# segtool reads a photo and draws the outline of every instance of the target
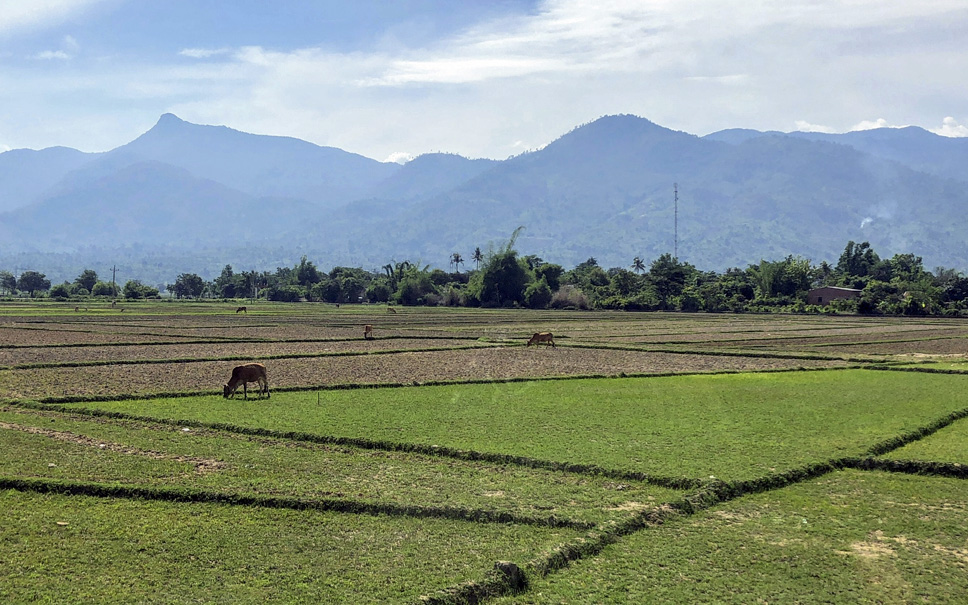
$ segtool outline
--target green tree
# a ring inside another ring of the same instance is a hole
[[[174,285],[173,294],[178,298],[197,298],[201,296],[205,288],[205,282],[201,277],[193,273],[183,273],[178,276]]]
[[[524,300],[524,292],[530,280],[529,270],[526,262],[518,258],[518,252],[512,248],[523,226],[515,230],[507,244],[499,251],[490,253],[484,261],[484,268],[477,273],[468,285],[469,294],[485,306],[510,306],[514,304],[521,304]]]
[[[674,258],[669,253],[665,253],[651,263],[648,278],[653,285],[663,305],[667,308],[671,307],[671,299],[681,294],[688,280],[695,272],[695,268]]]
[[[44,274],[34,271],[25,271],[16,282],[17,291],[28,292],[32,298],[37,291],[46,291],[50,289],[51,284]]]
[[[71,294],[71,284],[65,281],[64,283],[55,285],[50,289],[49,296],[59,298],[68,298]]]
[[[856,283],[852,278],[862,278],[870,275],[881,260],[867,241],[857,245],[854,241],[849,241],[835,268],[835,272],[840,275],[843,283]]]
[[[307,288],[318,282],[322,279],[322,275],[312,262],[307,260],[307,256],[303,255],[300,262],[294,269],[294,277],[295,283]]]
[[[632,266],[630,266],[635,273],[640,274],[645,271],[646,267],[643,261],[640,257],[637,256],[633,258]]]
[[[240,295],[245,296],[247,291],[239,287],[239,284],[241,276],[236,276],[231,265],[227,264],[222,270],[219,277],[214,280],[214,288],[217,296],[221,298],[234,298]]]
[[[526,306],[533,309],[542,309],[547,308],[551,301],[553,296],[551,289],[546,281],[543,277],[529,284],[524,292],[524,301]]]
[[[113,284],[106,282],[98,281],[91,290],[91,294],[95,296],[114,296],[115,294],[114,288]]]
[[[458,275],[460,272],[460,265],[464,263],[462,256],[458,252],[454,252],[451,256],[451,262],[455,267],[455,271]]]
[[[86,269],[73,281],[77,286],[81,287],[90,292],[98,280],[97,274],[94,270]]]
[[[130,299],[154,298],[159,295],[159,291],[155,288],[142,283],[140,280],[129,280],[124,286],[122,290],[125,298]]]
[[[564,272],[562,265],[548,263],[544,263],[534,270],[535,280],[544,279],[548,285],[552,292],[557,291],[560,287],[561,279]]]
[[[477,271],[480,269],[480,263],[484,260],[484,256],[481,251],[480,247],[476,247],[474,252],[472,255],[472,259],[476,264]]]
[[[8,271],[0,271],[0,291],[8,295],[13,295],[16,291],[17,279]]]

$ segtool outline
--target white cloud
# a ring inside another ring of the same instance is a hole
[[[795,123],[796,131],[803,132],[814,132],[831,134],[836,132],[836,130],[830,127],[821,125],[812,124],[803,120],[796,120]]]
[[[405,164],[415,158],[412,154],[405,152],[395,152],[390,154],[387,158],[382,161],[392,163]]]
[[[92,6],[109,0],[0,0],[0,34],[26,29],[44,28],[61,23],[70,17]]]
[[[213,49],[191,48],[181,50],[178,54],[186,57],[202,59],[227,54],[231,52],[231,50],[227,48]]]
[[[968,126],[960,123],[954,118],[949,116],[944,118],[941,128],[931,129],[931,132],[942,136],[958,138],[964,137],[968,137]]]
[[[379,158],[391,158],[403,148],[416,154],[442,148],[470,157],[504,157],[542,146],[577,125],[611,113],[635,113],[668,127],[700,134],[732,127],[785,130],[796,116],[810,117],[795,122],[797,130],[828,132],[888,126],[886,119],[855,124],[852,117],[885,115],[906,123],[937,124],[937,118],[966,105],[964,89],[950,75],[968,71],[968,56],[956,34],[968,30],[968,9],[963,0],[930,0],[885,3],[881,0],[801,0],[793,2],[752,2],[741,0],[545,0],[532,12],[481,22],[447,38],[426,40],[420,47],[378,45],[378,50],[337,53],[319,47],[282,51],[256,46],[237,48],[184,48],[166,64],[150,64],[120,53],[77,68],[69,74],[26,68],[20,73],[0,73],[1,127],[11,144],[33,146],[59,144],[101,150],[130,141],[168,110],[191,122],[226,125],[250,132],[293,136]],[[61,17],[96,1],[37,0],[36,5],[59,7]],[[5,7],[35,4],[25,0],[0,0],[0,34],[4,32]],[[66,41],[46,59],[62,59],[79,51]],[[946,120],[940,131],[964,134],[964,115],[960,122]],[[54,125],[31,141],[28,130],[42,120]],[[56,103],[65,98],[85,100],[68,107]],[[66,139],[73,123],[78,134]]]
[[[869,120],[864,120],[856,124],[848,130],[851,132],[861,131],[885,128],[901,128],[904,126],[898,126],[890,124],[888,121],[882,118],[879,118],[873,121]]]
[[[34,58],[44,60],[68,60],[72,58],[71,55],[61,50],[56,51],[43,51],[35,55]]]

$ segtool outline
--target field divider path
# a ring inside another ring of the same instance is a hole
[[[738,357],[772,359],[794,359],[818,361],[840,361],[866,364],[875,363],[872,359],[868,358],[833,355],[817,354],[762,352],[754,351],[733,351],[698,349],[672,348],[630,345],[624,346],[619,345],[577,344],[568,343],[560,346],[581,349],[589,349],[612,350],[685,355],[697,355],[717,357]],[[691,345],[696,343],[667,343]],[[666,343],[648,343],[649,345]]]
[[[300,339],[243,337],[227,339],[207,338],[201,339],[196,336],[186,336],[197,340],[170,342],[153,342],[133,341],[98,343],[63,343],[41,344],[0,344],[0,349],[7,349],[84,348],[115,347],[137,347],[189,345],[204,344],[294,344],[342,342],[353,342],[363,340],[356,337],[304,338]],[[430,335],[426,336],[396,335],[380,336],[373,340],[479,340],[485,336],[450,336]],[[511,345],[516,343],[511,342],[481,341],[482,344],[496,344]]]
[[[539,527],[587,530],[595,526],[592,522],[560,518],[555,516],[543,517],[518,515],[504,511],[450,507],[441,507],[364,502],[359,500],[336,498],[308,499],[261,496],[183,488],[177,489],[171,488],[136,486],[90,482],[31,479],[0,477],[0,490],[13,490],[33,493],[187,503],[204,503],[274,509],[305,510],[376,516],[391,516],[440,519],[485,524],[525,525]]]
[[[863,456],[835,458],[752,479],[727,482],[716,478],[699,481],[699,487],[678,500],[659,507],[641,511],[624,520],[603,522],[584,535],[560,546],[542,556],[520,565],[509,562],[500,562],[480,580],[461,583],[421,597],[419,603],[437,605],[480,604],[488,599],[526,592],[530,584],[528,576],[544,577],[566,568],[575,561],[596,556],[608,546],[628,535],[686,517],[745,496],[781,489],[840,470],[883,471],[968,479],[968,467],[951,463],[882,460],[875,457],[931,435],[957,421],[968,417],[968,407],[944,416],[925,426],[873,445]],[[511,568],[517,573],[508,573]]]
[[[501,345],[486,343],[460,346],[425,347],[410,349],[390,349],[370,351],[345,351],[310,353],[292,353],[260,356],[244,355],[209,357],[139,359],[103,360],[72,362],[57,362],[18,364],[7,366],[0,366],[0,370],[23,370],[80,367],[94,367],[120,365],[140,365],[201,363],[235,361],[246,361],[319,358],[330,357],[346,357],[375,355],[467,350],[494,348]]]
[[[949,368],[938,368],[926,367],[936,362],[926,361],[917,366],[910,367],[910,361],[899,361],[896,365],[890,364],[876,364],[868,366],[862,369],[874,371],[905,372],[956,375],[968,375],[968,370],[961,370]]]

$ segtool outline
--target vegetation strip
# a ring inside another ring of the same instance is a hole
[[[968,417],[968,407],[951,413],[935,421],[930,424],[899,436],[884,441],[871,447],[867,452],[869,456],[879,456],[890,452],[911,443],[922,439],[950,425],[958,420]]]
[[[594,527],[595,523],[558,518],[554,516],[544,517],[521,516],[509,512],[451,507],[431,507],[382,503],[370,503],[347,499],[306,499],[254,496],[188,489],[173,489],[102,484],[91,482],[59,481],[0,477],[0,490],[11,490],[47,494],[70,495],[190,503],[207,503],[266,508],[298,510],[308,510],[377,516],[403,516],[415,518],[432,518],[490,524],[514,524],[544,527],[586,530]]]
[[[914,367],[883,364],[878,364],[869,366],[863,369],[900,372],[914,372],[940,374],[959,375],[963,375],[968,374],[968,370],[962,370],[942,368],[934,368],[918,366]]]
[[[873,470],[927,476],[936,476],[960,479],[968,479],[968,466],[956,463],[937,462],[916,460],[890,460],[870,457],[859,460],[854,468],[860,470]]]

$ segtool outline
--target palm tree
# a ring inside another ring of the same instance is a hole
[[[472,256],[472,260],[476,262],[476,267],[479,271],[479,266],[484,257],[481,251],[480,247],[476,247],[474,252]]]
[[[646,269],[645,265],[643,261],[640,257],[636,256],[633,260],[631,267],[636,273],[641,273]]]
[[[460,269],[460,264],[464,263],[464,262],[459,252],[454,252],[451,256],[451,262],[455,267],[457,275]]]

